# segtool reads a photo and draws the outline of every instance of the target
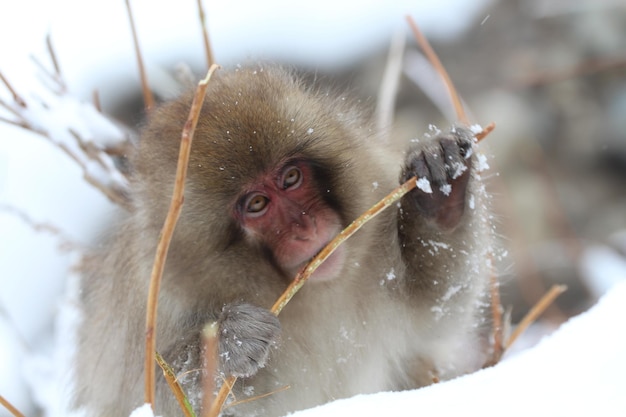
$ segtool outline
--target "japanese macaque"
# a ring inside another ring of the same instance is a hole
[[[217,72],[211,81],[192,145],[183,210],[170,247],[158,305],[157,350],[174,369],[197,412],[201,409],[202,350],[200,333],[206,322],[219,322],[219,383],[230,374],[240,377],[222,415],[245,416],[277,416],[355,394],[414,388],[472,371],[482,363],[479,342],[488,269],[490,227],[471,132],[462,126],[409,143],[405,152],[395,152],[382,142],[362,111],[346,100],[305,84],[288,71],[272,66]],[[77,362],[77,403],[94,416],[123,417],[143,403],[146,298],[156,247],[173,190],[181,133],[189,112],[192,95],[188,94],[151,112],[131,161],[134,209],[85,260],[82,287],[83,324],[80,329]],[[300,269],[341,230],[390,191],[414,175],[420,179],[419,186],[367,224],[344,244],[323,264],[277,318],[269,309]],[[166,416],[183,415],[161,374],[157,371],[156,414]]]

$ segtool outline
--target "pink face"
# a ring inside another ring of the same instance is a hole
[[[285,165],[276,171],[259,178],[240,199],[236,216],[240,221],[249,238],[262,242],[272,251],[275,261],[286,273],[293,276],[314,256],[341,231],[340,217],[320,196],[313,177],[313,171],[307,162],[297,161]],[[317,281],[334,279],[339,274],[345,257],[342,244],[316,271],[310,278]]]

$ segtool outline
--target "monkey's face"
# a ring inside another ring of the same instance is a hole
[[[368,165],[367,153],[362,150],[368,127],[358,128],[352,124],[356,120],[342,101],[329,101],[325,95],[309,92],[285,72],[277,69],[264,71],[244,69],[229,73],[219,73],[212,79],[198,122],[191,150],[185,193],[185,205],[177,226],[179,257],[190,257],[189,244],[203,253],[202,259],[221,251],[229,258],[246,260],[242,266],[251,265],[249,274],[256,275],[260,261],[278,270],[280,278],[292,277],[351,221],[371,205],[372,193],[360,187],[362,172],[358,167]],[[145,127],[135,161],[139,199],[159,230],[168,209],[177,166],[181,131],[188,117],[191,95],[156,109]],[[340,247],[313,275],[314,282],[337,278],[357,247],[353,240]]]
[[[334,209],[329,206],[321,196],[314,170],[306,159],[291,159],[281,164],[275,169],[261,176],[249,185],[239,198],[236,204],[234,216],[240,224],[248,239],[254,243],[259,242],[267,248],[272,255],[275,263],[287,274],[293,276],[313,257],[341,231],[341,219]],[[341,246],[331,257],[318,268],[311,278],[317,281],[334,279],[340,273],[345,257],[344,251]]]

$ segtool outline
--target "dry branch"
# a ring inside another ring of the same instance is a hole
[[[533,307],[520,322],[505,344],[505,350],[510,348],[510,347],[518,338],[552,303],[558,296],[567,290],[567,286],[563,285],[554,285]]]
[[[46,37],[46,43],[48,51],[54,68],[55,74],[58,79],[62,79],[63,78],[61,74],[59,63],[51,40],[51,35],[48,33]]]
[[[493,321],[492,328],[492,341],[493,345],[492,347],[491,358],[488,364],[494,364],[498,362],[502,356],[505,349],[503,341],[504,328],[502,322],[502,309],[499,290],[499,285],[496,274],[492,272],[490,278],[490,291],[492,314]]]
[[[22,98],[16,91],[4,76],[1,71],[0,73],[0,79],[5,86],[11,94],[13,98],[14,101],[21,107],[25,108],[27,107],[26,103]]]
[[[392,38],[388,54],[387,60],[378,95],[376,106],[376,123],[377,131],[382,135],[387,143],[389,140],[389,129],[392,124],[395,108],[396,99],[401,77],[402,65],[406,42],[406,38],[403,32],[397,32]]]
[[[477,142],[479,142],[494,130],[496,125],[493,121],[486,126],[484,128],[483,127],[481,132],[475,134],[475,138]]]
[[[155,357],[157,364],[161,367],[165,379],[179,404],[181,409],[186,417],[196,417],[192,407],[184,393],[182,388],[178,382],[174,371],[158,352],[156,352]]]
[[[0,122],[8,124],[25,129],[28,129],[28,126],[24,122],[12,120],[2,117],[0,117]]]
[[[432,48],[426,38],[422,34],[414,20],[411,16],[407,16],[406,18],[416,40],[435,69],[441,76],[448,90],[449,95],[454,105],[458,120],[464,124],[470,124],[468,119],[459,96],[445,68]]]
[[[0,394],[0,404],[4,406],[14,417],[25,417],[22,413],[7,400],[2,396]]]
[[[51,224],[44,222],[37,222],[24,211],[18,208],[8,204],[0,204],[0,211],[14,216],[19,219],[37,233],[47,233],[55,237],[59,242],[60,248],[71,250],[82,248],[80,244],[64,234],[62,230]]]
[[[13,102],[8,103],[0,98],[0,106],[13,115],[15,119],[0,117],[0,122],[17,126],[43,137],[72,159],[82,170],[85,181],[99,190],[112,202],[128,210],[131,210],[131,203],[125,188],[125,179],[119,180],[126,176],[115,168],[113,161],[107,159],[101,152],[105,153],[111,158],[115,156],[118,147],[120,151],[127,145],[116,145],[112,147],[101,149],[91,143],[85,142],[76,130],[71,127],[67,127],[67,132],[74,138],[79,146],[75,147],[62,136],[58,137],[58,130],[44,127],[38,127],[41,123],[36,117],[37,112],[41,110],[36,105],[29,107],[5,77],[0,72],[0,79],[13,96]],[[44,102],[40,105],[47,111],[52,112],[58,106],[62,107],[64,100],[68,100],[64,82],[59,75],[50,73],[40,62],[33,58],[37,66],[62,90],[55,93],[59,96],[52,97],[53,105]],[[106,175],[106,181],[94,176],[89,170],[89,161],[94,161]],[[76,101],[71,96],[68,101]],[[84,103],[78,103],[81,107]],[[34,110],[29,112],[28,109]],[[119,172],[120,176],[116,177]],[[55,53],[51,50],[51,54]]]
[[[270,392],[255,396],[247,398],[241,400],[233,401],[232,403],[228,404],[227,408],[254,401],[273,395],[287,390],[291,388],[288,384]]]
[[[156,333],[158,296],[168,250],[176,224],[181,212],[184,198],[184,188],[193,137],[208,85],[210,79],[213,73],[220,66],[214,65],[209,69],[206,77],[199,82],[192,103],[189,115],[182,133],[175,183],[169,210],[163,226],[157,248],[151,276],[147,304],[145,335],[146,339],[145,356],[145,402],[151,404],[154,410],[155,386],[155,371]]]
[[[202,30],[203,40],[204,49],[207,62],[207,68],[209,68],[213,65],[215,61],[211,45],[208,34],[206,23],[206,17],[202,3],[202,0],[197,0],[198,12],[199,17]]]
[[[208,416],[212,406],[213,400],[213,394],[215,390],[215,376],[217,373],[217,368],[219,353],[219,326],[217,322],[210,322],[203,330],[202,337],[204,349],[204,356],[205,372],[203,375],[203,392],[204,394],[202,399],[203,405],[203,416]]]
[[[125,3],[127,8],[127,12],[131,28],[135,53],[137,61],[141,83],[145,109],[148,113],[154,106],[154,98],[149,86],[139,43],[132,11],[130,4],[130,0],[126,0]]]
[[[94,106],[95,109],[100,113],[102,113],[102,107],[99,92],[98,90],[94,89],[92,93],[92,102]]]
[[[46,76],[48,80],[52,81],[56,86],[59,90],[53,91],[57,94],[61,95],[67,92],[67,87],[63,79],[61,79],[59,75],[52,71],[48,68],[35,56],[31,54],[30,58],[37,68],[38,67],[42,74]],[[49,89],[53,92],[52,88]]]

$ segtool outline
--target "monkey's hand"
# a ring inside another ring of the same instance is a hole
[[[220,331],[219,348],[221,371],[228,375],[240,377],[248,377],[253,375],[264,366],[268,359],[271,347],[277,343],[280,335],[280,324],[277,317],[267,309],[254,306],[250,304],[241,303],[226,305],[223,309],[218,321]]]
[[[452,230],[459,224],[465,210],[467,185],[471,176],[472,160],[472,148],[473,134],[468,130],[461,127],[455,127],[449,131],[440,133],[430,140],[416,145],[409,150],[401,176],[401,182],[405,182],[413,176],[417,176],[417,188],[413,190],[404,199],[413,203],[420,214],[426,219],[432,221],[443,230]]]

